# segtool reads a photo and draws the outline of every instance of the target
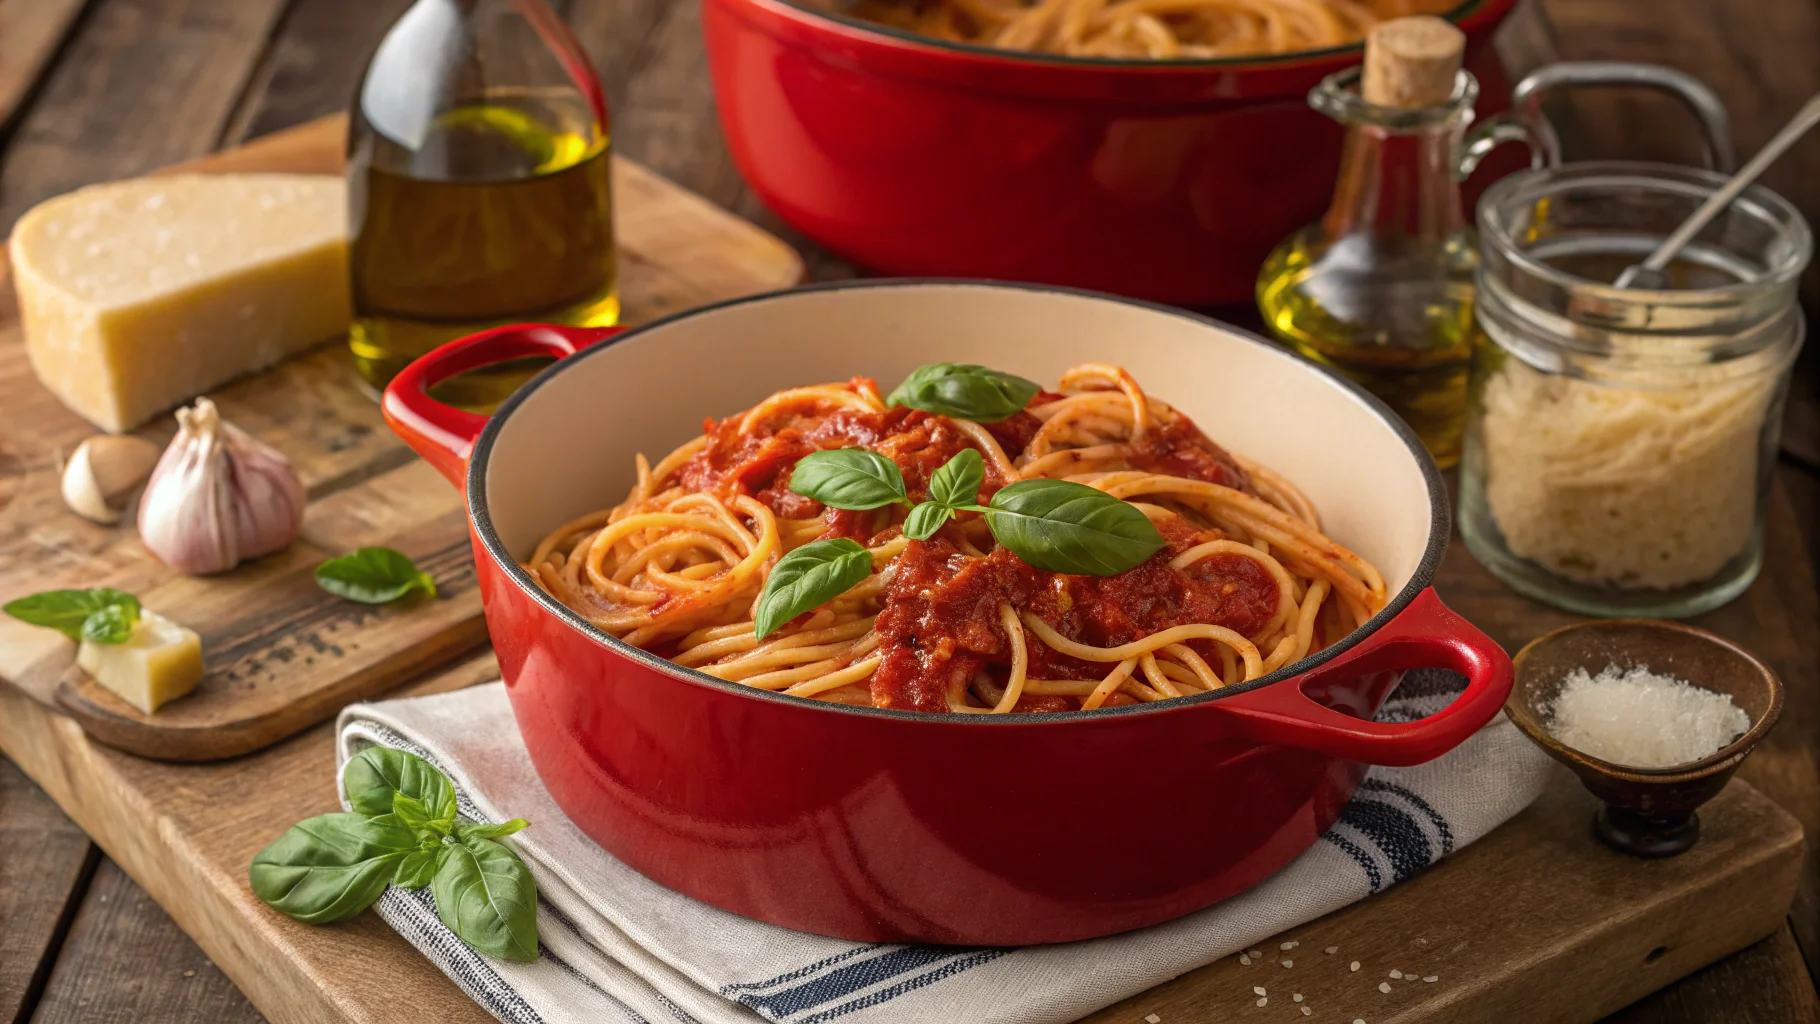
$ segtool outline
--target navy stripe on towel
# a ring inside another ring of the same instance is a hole
[[[1366,836],[1385,856],[1392,866],[1395,882],[1401,882],[1432,863],[1433,853],[1428,839],[1414,819],[1400,808],[1375,800],[1354,799],[1342,811],[1340,820]]]

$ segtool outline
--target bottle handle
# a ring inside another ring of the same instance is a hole
[[[1530,148],[1532,169],[1557,168],[1562,162],[1560,138],[1542,111],[1543,96],[1558,87],[1617,86],[1648,88],[1668,93],[1681,101],[1694,113],[1703,130],[1708,165],[1715,171],[1728,174],[1736,168],[1729,117],[1722,101],[1709,87],[1690,75],[1666,66],[1620,61],[1585,61],[1550,64],[1528,75],[1513,90],[1510,111],[1485,120],[1465,136],[1455,162],[1457,180],[1468,178],[1490,152],[1506,142],[1522,142]]]

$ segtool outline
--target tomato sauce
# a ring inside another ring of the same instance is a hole
[[[1240,555],[1216,554],[1177,571],[1168,562],[1187,548],[1221,536],[1217,530],[1200,530],[1178,519],[1160,524],[1168,545],[1143,564],[1111,578],[1057,574],[1031,567],[1003,548],[983,559],[964,556],[939,536],[926,543],[912,542],[899,560],[875,627],[883,660],[870,685],[876,706],[925,711],[948,711],[949,694],[959,695],[982,668],[1002,680],[1011,663],[1011,648],[999,617],[1000,602],[1036,615],[1067,638],[1096,647],[1118,646],[1183,623],[1214,623],[1248,636],[1263,630],[1280,601],[1277,583],[1257,561]],[[1101,679],[1114,664],[1087,662],[1056,652],[1027,632],[1028,675],[1044,679]],[[1015,710],[1055,710],[1076,706],[1064,698],[1031,698],[1021,702]],[[1190,646],[1217,666],[1218,653],[1209,641],[1190,641]]]
[[[912,542],[898,559],[876,625],[882,663],[870,682],[875,706],[942,713],[982,669],[1002,681],[1011,663],[1010,643],[999,617],[1000,603],[1035,614],[1068,638],[1097,647],[1117,646],[1183,623],[1213,623],[1253,636],[1267,624],[1279,602],[1277,583],[1256,561],[1239,555],[1214,555],[1177,571],[1168,564],[1178,553],[1222,534],[1172,518],[1159,524],[1168,545],[1145,563],[1113,577],[1074,576],[1037,570],[1002,548],[983,558],[965,556],[947,539]],[[950,419],[900,407],[877,413],[848,410],[783,414],[746,432],[739,430],[743,415],[704,424],[710,442],[678,471],[681,487],[722,497],[752,496],[786,519],[825,518],[824,536],[875,542],[896,531],[894,510],[850,511],[831,509],[788,489],[795,462],[813,451],[863,446],[897,463],[912,502],[927,497],[929,476],[972,442]],[[1134,443],[1133,466],[1255,492],[1242,467],[1183,416]],[[1029,675],[1041,679],[1101,679],[1114,667],[1061,655],[1027,632]],[[986,427],[1014,461],[1042,426],[1036,416],[1024,412]],[[1077,706],[1073,698],[1030,695],[1018,702],[1018,712],[1066,710]],[[1006,483],[988,460],[981,504]],[[1190,642],[1216,666],[1219,655],[1210,641]],[[1042,391],[1031,405],[1059,400],[1061,395]]]

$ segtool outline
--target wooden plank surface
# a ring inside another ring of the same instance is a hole
[[[45,69],[51,62],[84,5],[84,0],[0,0],[0,133],[4,133]]]
[[[180,575],[148,556],[130,523],[110,528],[89,523],[64,508],[57,484],[61,458],[93,430],[40,386],[26,362],[7,287],[0,281],[0,446],[11,458],[0,469],[0,600],[57,587],[112,586],[136,594],[148,607],[173,614],[203,636],[206,676],[194,694],[149,716],[131,707],[72,666],[75,645],[53,632],[0,618],[0,676],[58,704],[105,742],[143,755],[175,760],[208,760],[253,751],[327,716],[347,702],[391,687],[485,641],[460,495],[397,441],[358,387],[345,349],[337,343],[213,393],[225,417],[287,454],[313,497],[299,541],[285,551],[202,581]],[[802,262],[781,242],[626,160],[614,165],[626,319],[632,323],[736,295],[788,286],[801,277]],[[436,578],[440,594],[425,607],[375,609],[336,599],[315,586],[311,571],[323,558],[369,544],[404,550]],[[328,117],[184,167],[191,170],[340,172],[345,121]],[[138,433],[163,445],[174,428],[162,417]]]
[[[143,1024],[148,1021],[190,1021],[211,1024],[250,1024],[264,1019],[240,991],[116,864],[103,860],[71,926],[43,999],[44,1010],[33,1017],[33,1024]]]
[[[83,887],[95,868],[96,851],[86,834],[58,809],[55,803],[11,763],[0,759],[0,1021],[22,1020],[35,1002],[52,966],[52,959],[80,899]]]

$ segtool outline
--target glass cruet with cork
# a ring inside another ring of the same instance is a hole
[[[619,316],[610,178],[608,117],[602,88],[585,54],[547,0],[417,0],[389,30],[366,68],[350,120],[348,147],[350,257],[355,318],[349,340],[363,382],[378,391],[411,360],[454,338],[506,323],[537,321],[587,326],[611,325]],[[528,361],[465,375],[439,386],[438,399],[483,412],[507,396],[538,367]]]
[[[1479,87],[1472,74],[1461,69],[1465,35],[1443,19],[1427,16],[1396,19],[1378,26],[1367,38],[1364,65],[1326,78],[1309,93],[1309,105],[1346,126],[1340,171],[1330,207],[1319,221],[1291,235],[1273,251],[1260,272],[1256,296],[1264,319],[1282,342],[1309,358],[1338,370],[1386,401],[1418,434],[1438,463],[1448,467],[1459,459],[1470,364],[1475,244],[1462,212],[1456,169],[1460,140],[1471,121]]]

